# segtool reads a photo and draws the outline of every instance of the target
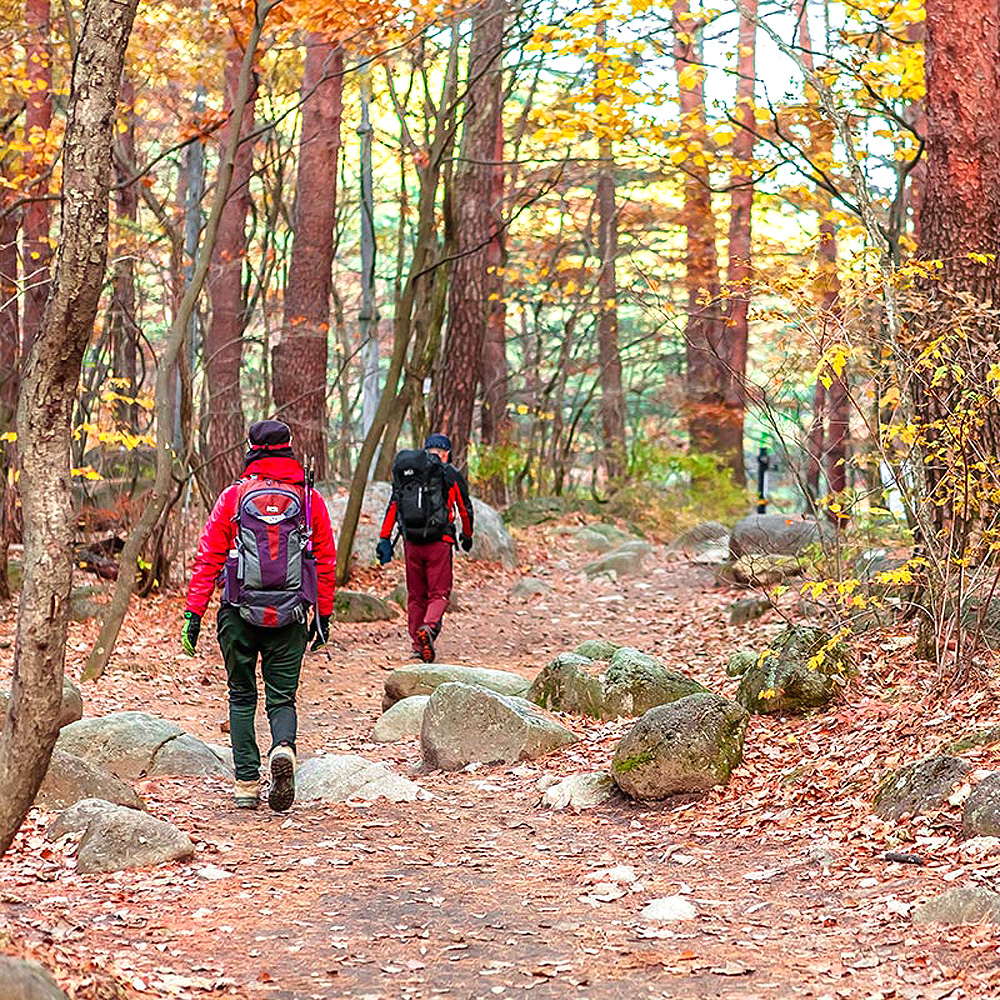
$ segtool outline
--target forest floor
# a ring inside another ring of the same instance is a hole
[[[50,816],[35,810],[0,868],[0,951],[36,957],[54,970],[63,988],[78,999],[152,997],[399,1000],[532,996],[536,998],[774,998],[943,1000],[1000,996],[999,938],[994,928],[915,926],[908,917],[913,905],[954,886],[989,885],[1000,875],[1000,858],[971,858],[961,840],[958,806],[905,823],[883,823],[870,812],[871,793],[886,770],[925,755],[971,729],[1000,721],[998,686],[990,680],[951,698],[939,696],[933,667],[914,659],[907,635],[877,632],[853,641],[861,674],[836,710],[800,719],[752,718],[742,764],[728,785],[699,800],[646,805],[618,799],[578,814],[543,809],[536,783],[541,776],[607,768],[626,721],[599,723],[565,717],[582,742],[538,762],[449,773],[421,773],[418,740],[383,746],[369,741],[387,671],[405,662],[409,649],[402,620],[337,627],[332,655],[309,654],[300,691],[300,757],[349,751],[389,764],[433,794],[428,801],[295,806],[286,814],[235,812],[226,783],[212,779],[154,779],[137,785],[151,812],[185,829],[199,847],[195,862],[109,875],[78,875],[71,849],[41,837]],[[740,628],[728,625],[727,607],[741,593],[719,585],[709,570],[668,560],[658,547],[643,577],[588,584],[578,571],[584,561],[546,528],[518,537],[523,563],[515,573],[456,559],[460,610],[448,615],[437,655],[441,662],[498,667],[532,676],[555,654],[593,636],[635,645],[728,696],[736,689],[723,666],[734,648],[760,646],[782,623],[778,613]],[[224,742],[225,684],[210,614],[195,661],[179,655],[181,595],[176,592],[135,605],[106,678],[84,688],[85,715],[132,708],[153,711],[209,742]],[[638,915],[649,899],[677,894],[690,898],[699,914],[685,922],[647,925]],[[519,572],[545,576],[554,590],[525,604],[507,596]],[[97,625],[73,624],[67,672],[77,678]],[[0,607],[0,685],[9,680],[14,610]],[[359,584],[385,595],[402,575],[396,561],[385,571],[363,570]],[[594,889],[613,866],[632,866],[635,875],[616,890]],[[996,747],[964,753],[974,770],[998,767]],[[920,866],[883,860],[892,849],[921,856]]]

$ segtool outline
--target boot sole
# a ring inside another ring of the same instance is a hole
[[[422,627],[416,634],[416,639],[420,646],[420,656],[423,662],[433,662],[435,653],[432,639],[428,630]]]
[[[294,765],[291,759],[283,755],[279,755],[272,759],[270,766],[271,783],[268,798],[268,803],[271,810],[279,812],[288,810],[293,803],[295,794],[294,773]]]

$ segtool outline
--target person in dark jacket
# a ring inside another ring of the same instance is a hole
[[[441,631],[443,618],[453,586],[453,548],[458,543],[467,553],[473,545],[474,515],[466,481],[461,472],[449,463],[452,448],[450,439],[441,432],[429,435],[423,449],[443,464],[446,495],[447,523],[437,539],[417,542],[404,538],[404,550],[408,608],[408,629],[415,657],[425,662],[433,662],[435,654],[434,643]],[[388,563],[393,553],[391,537],[397,518],[397,501],[395,497],[389,503],[382,523],[376,555],[381,565]],[[456,532],[456,513],[462,528]]]
[[[194,656],[202,620],[217,583],[225,576],[225,587],[217,616],[217,634],[227,670],[230,730],[235,770],[235,803],[238,808],[258,807],[261,759],[253,727],[258,695],[256,665],[260,656],[272,746],[269,755],[269,805],[278,812],[289,808],[294,800],[295,749],[297,730],[296,697],[302,661],[309,639],[314,637],[313,650],[327,642],[334,601],[336,551],[328,510],[322,497],[306,485],[304,471],[292,452],[290,427],[278,420],[263,420],[249,427],[244,476],[221,493],[201,534],[186,603],[181,641],[184,652]],[[262,552],[248,550],[242,543],[251,491],[264,498],[257,523],[263,534]],[[250,565],[275,573],[282,582],[277,590],[254,589]],[[306,630],[308,604],[316,600],[311,632]],[[288,521],[279,524],[283,504],[287,504]],[[297,577],[301,583],[289,587],[286,581]]]

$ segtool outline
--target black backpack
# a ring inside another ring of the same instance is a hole
[[[394,460],[392,469],[393,483],[393,498],[396,502],[397,516],[402,532],[407,540],[416,543],[427,543],[440,540],[449,523],[447,504],[447,490],[444,465],[437,457],[423,450],[403,450],[398,453]]]

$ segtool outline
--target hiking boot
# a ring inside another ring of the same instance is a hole
[[[268,798],[268,804],[272,810],[280,812],[289,809],[294,801],[295,793],[295,785],[294,776],[296,759],[295,754],[291,747],[283,744],[272,749],[269,758],[270,782]]]
[[[234,801],[237,809],[257,809],[259,802],[259,780],[244,781],[236,780],[234,787]]]
[[[428,663],[433,662],[435,654],[433,640],[429,627],[422,627],[417,630],[415,638],[419,649],[419,654],[422,661]]]

